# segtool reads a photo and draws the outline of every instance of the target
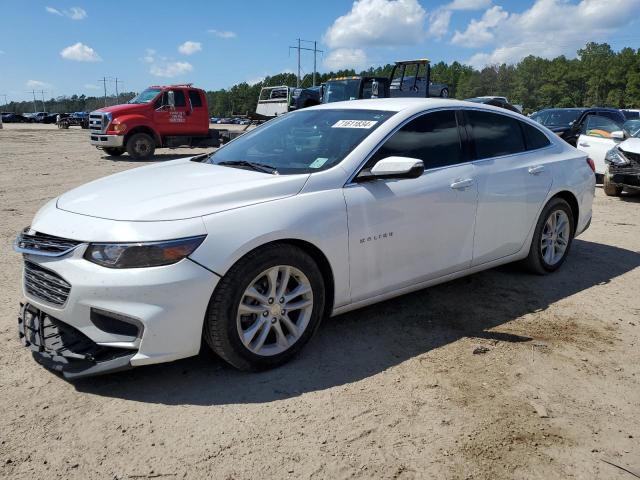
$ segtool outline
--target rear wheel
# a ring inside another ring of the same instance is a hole
[[[117,157],[117,156],[121,156],[124,152],[124,148],[110,147],[106,147],[102,149],[107,155]]]
[[[570,249],[574,234],[574,222],[572,210],[567,202],[560,198],[554,198],[545,206],[538,220],[532,241],[529,254],[524,263],[530,271],[541,275],[550,273],[558,269],[563,264]]]
[[[603,180],[603,190],[606,196],[620,196],[623,189],[615,184],[611,183],[609,176],[605,172]]]
[[[151,136],[145,133],[136,133],[127,139],[126,150],[129,155],[135,159],[140,160],[145,160],[152,156],[155,150],[155,141]]]
[[[307,343],[318,327],[324,310],[325,295],[323,278],[318,267],[311,257],[295,246],[274,244],[251,252],[230,269],[220,282],[211,298],[204,326],[204,338],[212,350],[226,361],[241,370],[262,370],[275,367],[286,362]]]

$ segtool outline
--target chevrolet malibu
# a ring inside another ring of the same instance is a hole
[[[590,226],[595,183],[592,161],[544,127],[516,113],[485,105],[438,99],[378,99],[322,105],[281,116],[240,137],[213,153],[139,168],[94,181],[49,201],[16,240],[15,248],[24,258],[23,288],[25,299],[19,314],[19,334],[37,361],[71,379],[197,355],[203,340],[218,356],[241,370],[272,368],[290,359],[311,339],[321,319],[509,262],[520,261],[538,275],[556,271],[566,259],[574,237]]]

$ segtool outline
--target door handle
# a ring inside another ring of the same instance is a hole
[[[459,190],[463,190],[467,188],[472,186],[474,182],[473,179],[464,179],[462,180],[457,180],[453,182],[450,186],[452,189]]]
[[[541,173],[545,170],[545,167],[542,165],[539,165],[530,167],[529,166],[528,173],[533,175],[537,175]]]
[[[590,144],[588,143],[580,143],[579,146],[584,147],[590,147]]]

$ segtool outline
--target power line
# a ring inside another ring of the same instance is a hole
[[[297,40],[297,46],[289,46],[289,52],[292,48],[297,51],[297,82],[296,84],[299,89],[301,82],[301,51],[304,50],[313,52],[314,57],[313,80],[313,86],[317,85],[316,84],[317,64],[317,54],[320,53],[320,54],[325,53],[321,50],[317,49],[317,41],[304,40],[299,38]],[[302,41],[311,44],[313,44],[313,48],[302,47],[301,45]]]

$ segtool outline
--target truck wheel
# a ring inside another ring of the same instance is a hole
[[[154,154],[155,146],[155,141],[151,136],[145,133],[136,133],[129,138],[126,144],[126,152],[133,158],[139,160],[144,160],[150,157]]]
[[[107,155],[116,157],[120,156],[124,153],[124,149],[123,148],[111,147],[105,147],[107,148],[103,148],[103,150]]]
[[[603,180],[603,190],[606,196],[620,196],[622,192],[623,188],[611,183],[609,177],[605,172]]]
[[[282,364],[295,355],[309,340],[315,332],[321,320],[324,311],[325,293],[323,278],[319,268],[312,258],[299,248],[289,245],[273,244],[254,250],[238,261],[219,282],[212,296],[204,322],[203,336],[210,348],[224,360],[241,370],[265,370]]]
[[[449,98],[449,92],[447,88],[445,88],[441,90],[440,95],[441,98]]]

